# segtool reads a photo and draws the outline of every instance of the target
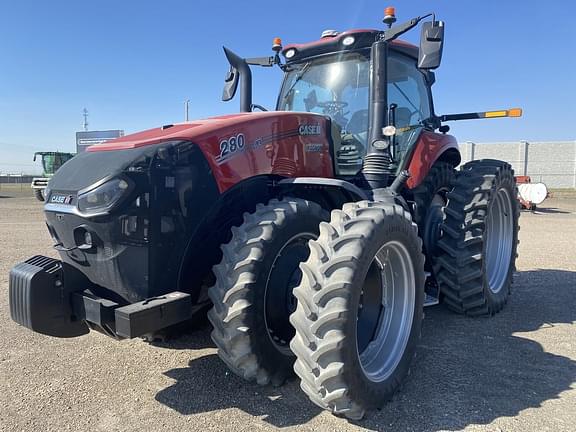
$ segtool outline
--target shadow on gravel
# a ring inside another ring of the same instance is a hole
[[[177,381],[174,385],[156,394],[156,400],[184,415],[208,412],[235,407],[253,416],[261,417],[267,422],[277,427],[286,427],[302,424],[319,414],[320,410],[311,404],[299,388],[299,384],[294,380],[277,389],[271,386],[264,387],[248,383],[230,372],[225,364],[215,354],[211,354],[191,361],[188,368],[175,369],[168,371],[165,375]]]
[[[537,207],[536,210],[532,211],[533,214],[570,214],[573,213],[569,211],[565,211],[557,208],[543,208]]]
[[[420,431],[459,430],[469,425],[485,425],[501,417],[511,417],[528,408],[537,408],[545,401],[556,398],[576,381],[576,361],[544,351],[542,345],[529,338],[546,339],[549,344],[571,344],[570,340],[558,340],[558,331],[552,336],[546,334],[559,324],[571,324],[576,321],[576,272],[557,270],[539,270],[518,273],[515,277],[513,293],[507,306],[501,313],[490,319],[473,319],[453,314],[441,306],[426,310],[423,337],[410,375],[406,380],[402,390],[380,411],[371,413],[356,425],[373,430]],[[159,402],[185,415],[236,407],[277,427],[285,427],[304,423],[321,413],[301,392],[297,382],[293,381],[280,388],[264,387],[248,384],[228,371],[225,365],[213,354],[191,361],[188,368],[170,370],[165,374],[176,381],[172,386],[159,392],[155,397]],[[207,337],[209,330],[205,329],[200,337]],[[528,335],[521,334],[536,331],[539,333]]]

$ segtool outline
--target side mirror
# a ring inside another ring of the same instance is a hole
[[[242,82],[240,92],[240,112],[250,112],[252,107],[252,77],[250,68],[247,63],[246,60],[240,57],[230,50],[225,47],[223,47],[227,59],[230,65],[229,71],[225,79],[225,85],[222,97],[223,101],[228,101],[234,97],[240,78]]]
[[[239,80],[239,73],[237,69],[230,65],[230,68],[226,75],[225,79],[225,83],[222,95],[222,101],[230,101],[234,96],[236,92]]]
[[[440,66],[443,48],[444,34],[444,22],[441,21],[423,22],[422,27],[419,51],[418,67],[419,69],[428,70],[434,69]]]

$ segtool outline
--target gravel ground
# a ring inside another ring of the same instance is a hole
[[[206,326],[174,341],[152,345],[139,340],[117,342],[95,333],[69,340],[44,337],[18,326],[10,320],[8,305],[8,271],[14,264],[35,254],[54,255],[43,221],[41,205],[30,196],[30,192],[3,188],[0,192],[0,399],[0,431],[173,431],[177,430],[230,431],[266,430],[278,428],[325,431],[359,430],[420,431],[463,430],[474,431],[576,431],[576,326],[576,265],[574,244],[576,240],[576,200],[567,198],[549,199],[537,213],[523,212],[521,217],[520,248],[513,294],[506,309],[492,319],[469,319],[451,313],[441,306],[427,309],[422,339],[413,368],[401,392],[382,410],[355,425],[314,408],[293,381],[280,388],[263,388],[245,383],[230,373],[217,356]]]

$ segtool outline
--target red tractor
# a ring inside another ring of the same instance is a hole
[[[186,321],[210,308],[212,336],[222,360],[238,375],[261,384],[281,384],[295,372],[305,392],[316,405],[352,419],[361,418],[366,410],[381,406],[396,390],[407,373],[420,337],[424,306],[444,302],[451,310],[471,316],[492,315],[502,309],[509,295],[516,258],[518,222],[517,190],[511,165],[497,160],[475,160],[456,170],[461,160],[456,140],[448,132],[445,121],[521,115],[520,109],[438,116],[434,113],[431,90],[442,55],[444,24],[430,14],[396,26],[393,8],[386,9],[385,30],[326,31],[317,42],[283,47],[275,39],[272,57],[244,59],[225,49],[230,64],[223,99],[232,100],[240,83],[241,113],[164,126],[96,145],[67,162],[51,179],[46,193],[45,218],[61,260],[37,256],[15,266],[10,273],[10,304],[12,319],[34,331],[56,337],[75,337],[94,329],[117,339],[145,336]],[[275,112],[252,104],[250,65],[280,67],[285,73]],[[396,39],[422,22],[420,47]]]

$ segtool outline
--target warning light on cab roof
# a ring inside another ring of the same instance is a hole
[[[389,26],[387,27],[391,27],[392,24],[397,21],[395,14],[395,8],[393,7],[386,7],[384,13],[384,17],[383,22]]]
[[[282,50],[282,42],[281,38],[277,37],[273,39],[273,41],[272,50],[278,52]]]

